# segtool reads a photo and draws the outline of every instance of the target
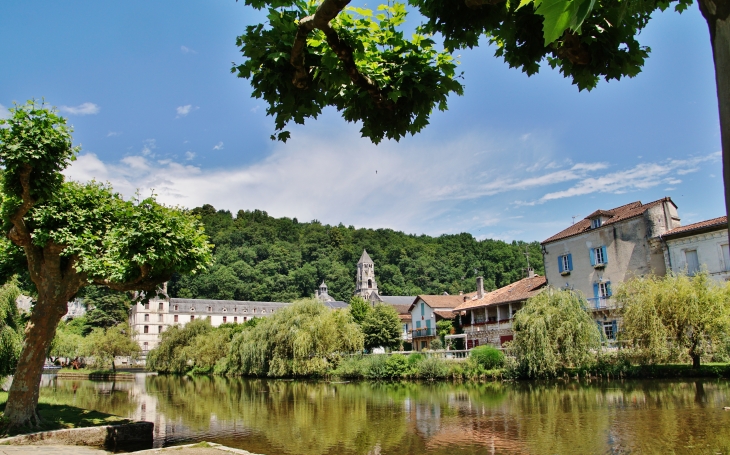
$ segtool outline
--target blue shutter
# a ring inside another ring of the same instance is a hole
[[[563,263],[563,256],[558,256],[558,260],[559,272],[562,273],[564,272]]]
[[[611,283],[609,282],[606,283],[606,287],[607,297],[613,296],[612,295]]]
[[[421,325],[421,321],[418,321],[417,319],[416,324],[416,328],[419,329],[420,329]]]
[[[594,293],[594,297],[596,300],[596,305],[598,305],[599,291],[599,285],[598,283],[594,283],[593,286]]]
[[[573,270],[572,257],[572,255],[570,254],[567,255],[568,261],[568,270],[571,271]]]
[[[613,338],[616,339],[617,337],[617,320],[613,320],[612,323],[613,334]]]
[[[590,248],[589,252],[590,254],[590,258],[591,266],[595,266],[596,263],[595,252],[593,248]]]
[[[601,322],[600,321],[596,321],[596,322],[600,337],[601,341],[605,339],[605,333],[603,330],[603,326]]]
[[[608,264],[607,250],[605,246],[602,246],[601,249],[602,249],[603,261],[604,264]]]

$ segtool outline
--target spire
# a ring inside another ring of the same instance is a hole
[[[370,257],[365,249],[364,249],[360,259],[358,262],[358,264],[367,263],[373,263],[372,259]]]

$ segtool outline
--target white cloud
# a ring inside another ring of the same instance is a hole
[[[149,156],[154,157],[154,154],[152,154],[152,151],[157,148],[156,141],[155,139],[146,139],[143,143],[143,147],[141,152],[143,156]]]
[[[99,113],[100,109],[98,105],[90,102],[86,102],[76,106],[65,106],[63,105],[59,107],[59,110],[64,113],[74,115],[93,115]]]
[[[197,54],[197,51],[194,50],[183,45],[180,48],[183,53],[188,54],[188,53]]]
[[[121,132],[108,131],[107,137],[112,137],[121,135]]]
[[[195,153],[191,151],[187,151],[185,154],[185,159],[189,161],[195,158]]]
[[[225,147],[224,146],[223,142],[219,142],[218,144],[213,147],[213,150],[221,150]]]
[[[200,108],[198,107],[193,107],[192,105],[188,104],[189,105],[180,106],[176,108],[177,115],[176,118],[184,117],[186,116],[193,111],[194,111]]]
[[[8,118],[10,117],[10,113],[6,107],[1,104],[0,105],[0,119]]]

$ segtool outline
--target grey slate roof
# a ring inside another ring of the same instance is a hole
[[[365,249],[364,249],[360,259],[359,258],[358,264],[365,263],[373,263],[372,259],[370,257]]]
[[[326,301],[328,302],[323,302],[325,306],[326,306],[331,309],[339,309],[348,308],[349,305],[345,302],[341,301]]]

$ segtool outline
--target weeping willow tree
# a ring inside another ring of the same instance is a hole
[[[16,299],[20,295],[20,291],[15,281],[11,281],[0,287],[0,379],[13,373],[17,364],[23,341],[22,329],[19,315],[16,303]]]
[[[336,366],[344,353],[363,350],[363,334],[348,311],[329,309],[317,300],[309,299],[297,302],[260,321],[257,326],[236,336],[231,343],[228,359],[229,373],[234,374],[277,377],[306,376],[323,375],[330,369]]]
[[[580,366],[588,363],[600,347],[600,335],[597,325],[586,309],[586,300],[579,294],[572,291],[554,289],[549,287],[543,292],[528,300],[523,308],[516,313],[513,321],[514,339],[510,349],[517,359],[521,370],[529,377],[545,377],[555,375],[560,368]]]
[[[708,273],[704,272],[691,277],[682,274],[659,277],[653,276],[633,278],[621,284],[614,296],[621,303],[623,320],[620,336],[631,354],[641,363],[658,363],[677,360],[686,353],[692,360],[693,367],[700,368],[702,356],[716,349],[730,330],[730,284],[720,284],[709,278]]]

